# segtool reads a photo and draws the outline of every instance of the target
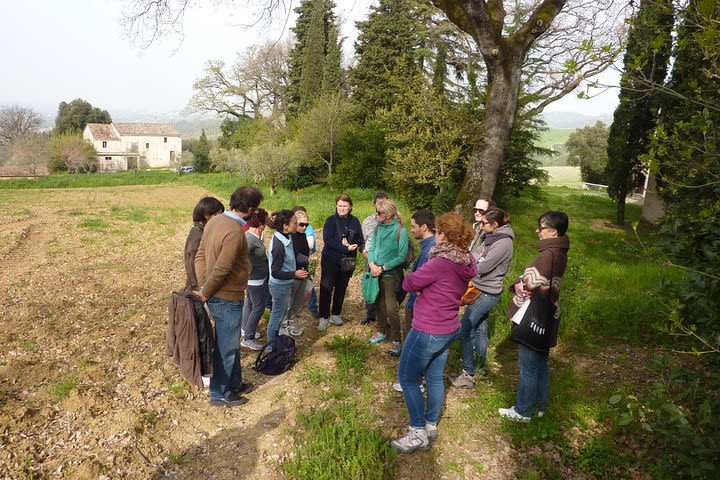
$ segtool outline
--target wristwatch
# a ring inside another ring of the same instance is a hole
[[[381,268],[381,272],[383,272],[383,274],[386,270],[385,265],[382,265]]]

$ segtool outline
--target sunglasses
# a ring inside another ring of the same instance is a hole
[[[298,221],[298,226],[301,227],[305,227],[309,226],[309,223],[299,222]]]
[[[481,208],[473,208],[474,212],[479,213],[485,213],[486,210]]]
[[[538,226],[536,230],[537,232],[541,231],[545,229],[551,229],[554,227],[544,226]]]

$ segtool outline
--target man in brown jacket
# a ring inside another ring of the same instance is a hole
[[[259,206],[264,197],[258,188],[246,185],[238,188],[232,195],[230,201],[230,209],[208,221],[195,259],[195,268],[201,290],[193,292],[207,305],[215,324],[215,346],[213,356],[213,373],[210,383],[210,404],[217,406],[232,406],[244,404],[248,399],[241,394],[251,391],[253,384],[242,382],[239,348],[244,295],[250,270],[247,242],[243,229],[246,220]]]

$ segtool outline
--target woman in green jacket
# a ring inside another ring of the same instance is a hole
[[[376,315],[378,330],[370,339],[371,344],[376,344],[386,340],[390,336],[392,343],[388,353],[392,355],[399,356],[401,352],[401,334],[397,292],[403,274],[402,269],[407,256],[409,237],[401,222],[395,203],[388,199],[380,199],[376,204],[376,216],[378,224],[373,234],[369,251],[368,261],[371,274],[375,277],[379,277],[380,288],[376,303]]]

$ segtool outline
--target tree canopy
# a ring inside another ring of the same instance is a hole
[[[58,114],[55,121],[55,133],[60,134],[76,132],[81,132],[88,123],[95,123],[108,124],[113,122],[108,112],[97,107],[93,107],[88,101],[78,98],[69,103],[65,102],[61,102],[58,109]]]

